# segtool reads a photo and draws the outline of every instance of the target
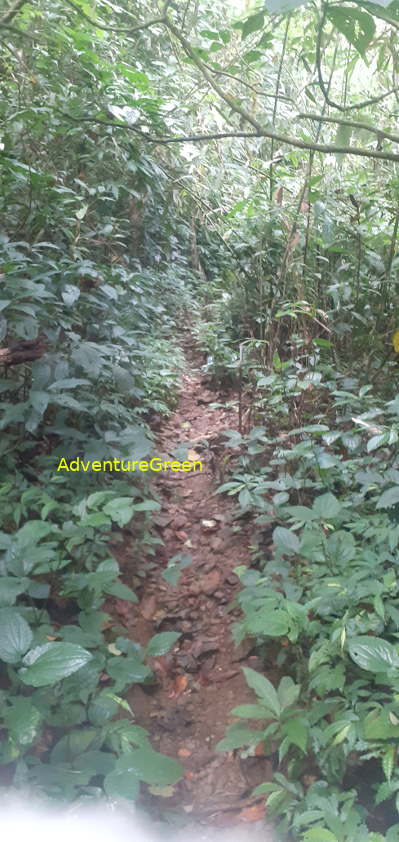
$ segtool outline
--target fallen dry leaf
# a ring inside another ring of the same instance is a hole
[[[263,740],[255,746],[255,756],[265,756],[265,744]]]
[[[187,454],[187,459],[192,462],[195,461],[201,460],[201,455],[197,453],[194,449],[188,449]]]
[[[201,524],[204,528],[209,530],[212,529],[216,528],[218,524],[216,520],[211,520],[203,519],[205,520],[201,520]]]
[[[178,756],[181,757],[186,758],[191,756],[191,752],[189,749],[185,748],[182,748],[178,750]]]
[[[140,612],[143,617],[147,620],[151,620],[156,611],[157,607],[157,600],[155,595],[151,595],[147,597],[144,597],[140,605]]]
[[[260,801],[252,806],[247,807],[240,811],[239,816],[240,821],[247,822],[255,822],[260,820],[264,818],[266,810],[264,801]]]
[[[107,647],[108,651],[112,654],[116,656],[120,656],[122,653],[123,652],[116,647],[115,643],[110,643]]]
[[[221,576],[220,572],[216,568],[203,577],[200,584],[201,586],[201,592],[207,595],[212,595],[216,591],[220,584]]]
[[[175,792],[174,786],[169,785],[164,786],[149,786],[149,790],[153,795],[158,796],[165,798],[169,798],[173,796]]]
[[[171,693],[169,694],[169,698],[176,698],[180,695],[187,689],[188,683],[188,676],[185,674],[179,674],[175,679]]]

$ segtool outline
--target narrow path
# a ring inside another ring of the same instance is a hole
[[[165,458],[185,459],[184,445],[203,460],[203,472],[177,473],[170,471],[157,474],[155,481],[163,508],[155,520],[164,543],[157,556],[157,562],[147,576],[136,615],[129,627],[132,637],[144,645],[154,632],[174,630],[182,632],[173,653],[154,659],[152,664],[158,684],[146,692],[141,686],[134,686],[128,697],[138,723],[149,729],[153,744],[159,751],[179,758],[185,769],[185,777],[172,798],[163,800],[164,807],[178,807],[198,820],[222,826],[241,821],[252,822],[263,818],[263,800],[251,798],[251,790],[260,782],[271,778],[270,761],[259,755],[241,761],[237,753],[217,754],[214,749],[231,719],[228,712],[237,704],[254,700],[244,680],[241,668],[245,664],[257,669],[259,660],[251,653],[250,644],[234,648],[230,629],[240,612],[231,604],[239,586],[234,567],[249,563],[250,524],[238,529],[232,518],[233,503],[224,496],[213,494],[221,479],[213,474],[223,430],[237,427],[236,411],[209,405],[222,399],[205,386],[199,368],[190,367],[190,371],[184,375],[178,409],[163,427],[158,439],[158,455]],[[168,584],[162,574],[171,558],[178,553],[190,554],[192,560],[175,586]]]

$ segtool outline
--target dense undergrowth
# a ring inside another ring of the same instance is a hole
[[[159,508],[146,475],[57,470],[60,460],[144,459],[153,449],[152,424],[174,407],[182,361],[178,331],[189,321],[206,358],[204,370],[215,383],[228,384],[238,397],[239,430],[229,433],[226,464],[234,469],[220,490],[237,498],[237,515],[254,521],[253,567],[240,570],[242,619],[235,629],[236,639],[251,637],[277,684],[248,669],[245,676],[259,701],[240,707],[219,749],[264,750],[275,762],[274,780],[259,787],[282,833],[304,842],[391,842],[399,840],[397,749],[399,737],[399,603],[397,559],[399,541],[398,378],[397,294],[398,258],[397,97],[399,4],[395,2],[317,3],[272,0],[241,9],[217,3],[115,4],[82,0],[26,1],[7,6],[1,17],[1,140],[0,385],[2,404],[0,455],[0,778],[3,786],[31,788],[59,798],[137,797],[141,782],[158,790],[181,776],[180,764],[156,754],[123,697],[127,685],[153,681],[147,657],[165,652],[178,639],[174,632],[154,636],[145,651],[125,635],[103,607],[108,598],[137,599],[110,548],[127,526],[134,531],[134,551],[157,556],[150,514]]]

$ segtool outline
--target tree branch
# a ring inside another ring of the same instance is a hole
[[[76,118],[65,112],[58,112],[68,119],[76,123],[89,122],[108,126],[113,128],[131,131],[138,135],[147,142],[162,145],[168,145],[173,143],[204,142],[215,139],[236,138],[266,138],[273,139],[281,144],[285,144],[298,148],[326,154],[345,154],[374,159],[399,162],[399,153],[387,152],[379,150],[369,150],[352,146],[337,146],[333,144],[319,144],[293,137],[279,134],[260,126],[258,131],[252,132],[240,131],[222,132],[165,137],[157,137],[150,135],[127,123],[108,121],[101,118],[91,117]]]
[[[321,48],[324,26],[326,19],[328,6],[324,5],[322,16],[318,26],[316,44],[316,65],[319,85],[326,103],[331,107],[343,112],[362,109],[368,106],[379,102],[398,91],[397,86],[381,94],[362,101],[358,103],[346,106],[340,104],[330,99],[329,94],[324,81],[321,65],[322,60],[321,55]]]
[[[221,88],[215,81],[205,65],[197,55],[187,40],[175,25],[171,22],[169,18],[166,18],[165,23],[168,29],[172,32],[182,45],[185,52],[189,56],[213,89],[229,106],[234,112],[238,114],[258,131],[262,130],[261,124],[242,106],[232,97]]]
[[[296,119],[308,119],[319,122],[333,123],[368,131],[369,132],[375,134],[380,138],[383,138],[391,140],[396,143],[399,143],[399,135],[387,132],[379,128],[375,128],[366,123],[359,121],[352,121],[339,118],[327,117],[310,113],[301,113],[296,115]]]
[[[104,24],[96,20],[94,20],[88,15],[78,6],[71,0],[64,0],[64,2],[71,7],[81,16],[95,27],[103,30],[116,32],[117,33],[122,33],[129,34],[149,28],[157,23],[161,23],[165,24],[166,20],[164,16],[152,19],[140,25],[129,27],[117,27]],[[26,3],[26,0],[22,1]]]

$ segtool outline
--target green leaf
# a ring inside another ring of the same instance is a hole
[[[278,718],[281,712],[281,707],[277,692],[271,682],[264,676],[252,669],[247,667],[242,667],[248,685],[256,694],[265,706]]]
[[[82,220],[85,216],[87,212],[88,208],[88,206],[87,204],[83,204],[81,208],[76,211],[76,217],[78,220]]]
[[[259,610],[248,613],[245,623],[246,632],[253,636],[258,636],[279,637],[287,634],[289,630],[290,626],[288,615],[284,610],[275,609],[275,604],[273,601],[273,605],[267,604],[262,606]]]
[[[381,638],[364,636],[358,636],[353,638],[349,641],[348,650],[350,655],[357,665],[366,670],[373,672],[389,672],[393,669],[399,669],[399,655],[394,646],[387,641]]]
[[[103,508],[103,512],[108,515],[115,522],[121,527],[125,526],[133,517],[134,507],[133,500],[129,497],[117,497],[108,502]]]
[[[282,732],[288,739],[290,743],[298,746],[305,754],[308,741],[308,735],[309,731],[306,720],[302,717],[297,717],[288,720],[282,727]]]
[[[285,507],[285,511],[287,511],[295,520],[300,521],[309,522],[313,520],[317,517],[314,511],[308,507],[304,506],[296,505],[294,506],[289,506]]]
[[[399,724],[393,724],[390,719],[390,711],[388,706],[386,706],[382,709],[374,709],[368,713],[363,722],[363,730],[365,739],[369,741],[382,740],[397,740],[399,737]]]
[[[374,436],[370,438],[367,444],[367,451],[368,453],[388,443],[389,437],[389,433],[383,433]]]
[[[334,518],[338,515],[342,507],[339,501],[332,493],[328,492],[328,493],[316,497],[312,507],[315,514],[322,520]]]
[[[85,752],[74,759],[72,764],[74,769],[81,771],[90,771],[93,776],[104,775],[113,771],[115,762],[115,757],[112,753],[94,749]]]
[[[124,770],[114,770],[105,776],[103,784],[106,794],[112,799],[119,799],[136,800],[139,794],[140,788],[140,783],[139,779],[135,773]]]
[[[62,298],[65,304],[70,307],[77,301],[80,296],[81,292],[79,287],[75,286],[76,285],[66,284],[62,292]]]
[[[388,489],[380,496],[376,505],[376,509],[380,509],[387,508],[399,502],[399,486],[395,486],[389,489]]]
[[[237,716],[241,718],[254,719],[268,719],[269,710],[265,707],[260,706],[262,705],[250,704],[243,704],[232,709],[231,713],[233,716]]]
[[[12,576],[1,576],[0,581],[0,606],[11,606],[15,603],[17,596],[26,591],[29,587],[30,581],[27,577],[20,578]]]
[[[262,740],[263,732],[243,727],[241,723],[235,724],[227,728],[225,737],[215,745],[215,751],[222,752],[231,751],[244,746],[255,746]]]
[[[127,684],[138,683],[144,682],[150,678],[152,673],[149,667],[144,664],[138,657],[132,655],[127,657],[117,656],[112,658],[108,661],[106,669],[111,678],[115,681],[116,685],[115,689],[120,690],[124,688]]]
[[[29,395],[29,399],[31,404],[36,411],[42,416],[47,408],[49,401],[49,394],[44,391],[35,390],[31,390]]]
[[[133,506],[134,511],[159,511],[161,507],[157,501],[151,500],[145,500],[145,501],[138,503]]]
[[[19,662],[31,643],[33,635],[29,625],[16,609],[12,608],[2,608],[0,611],[0,659],[8,663],[14,664]]]
[[[375,34],[375,23],[371,15],[361,9],[340,5],[338,6],[327,6],[327,16],[330,21],[347,39],[363,57]]]
[[[115,697],[111,694],[109,690],[104,689],[95,696],[89,706],[88,711],[88,718],[91,724],[95,726],[101,726],[112,719],[117,713],[119,708],[119,704]]]
[[[104,585],[104,592],[110,594],[118,598],[130,601],[134,603],[138,603],[138,598],[131,588],[124,584],[119,582],[115,582],[108,585]]]
[[[177,641],[181,636],[181,634],[177,632],[162,632],[154,635],[150,640],[147,646],[147,655],[150,657],[161,656],[169,652]]]
[[[277,691],[278,696],[281,708],[282,711],[294,704],[298,699],[300,691],[300,685],[296,685],[290,676],[283,676],[279,684]]]
[[[72,674],[80,669],[92,659],[92,654],[77,644],[54,642],[39,646],[29,652],[23,660],[24,667],[19,670],[19,676],[25,684],[37,687],[52,685]]]
[[[392,774],[395,767],[396,751],[396,746],[391,745],[386,747],[384,753],[382,757],[382,767],[386,778],[389,782],[391,780]]]
[[[242,25],[242,41],[250,34],[263,28],[264,24],[264,12],[258,12],[246,19]]]
[[[184,771],[180,763],[176,760],[167,756],[157,752],[149,746],[137,749],[129,752],[121,756],[116,763],[116,770],[127,774],[134,775],[139,779],[148,784],[162,786],[176,783],[182,776]]]
[[[325,828],[320,825],[313,827],[306,832],[302,838],[302,842],[340,842],[337,838],[332,832]]]
[[[276,527],[273,532],[273,542],[276,548],[282,553],[286,555],[292,555],[298,552],[300,544],[297,535],[284,527]]]
[[[9,730],[14,741],[20,745],[31,745],[37,737],[42,719],[42,715],[29,698],[21,696],[11,699],[11,705],[3,711],[3,715],[5,724]]]

